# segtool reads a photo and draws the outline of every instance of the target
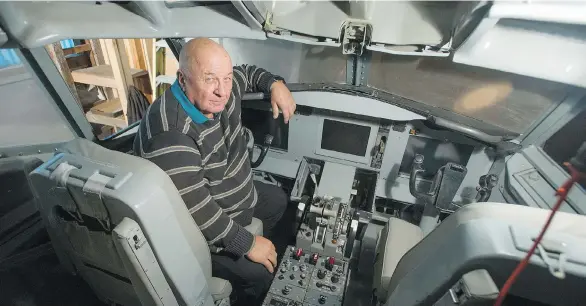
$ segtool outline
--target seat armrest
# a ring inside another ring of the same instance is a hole
[[[263,225],[262,221],[258,219],[253,217],[251,223],[244,228],[254,235],[258,236],[262,236],[263,234]]]
[[[211,294],[214,301],[218,301],[224,299],[229,298],[232,291],[232,286],[230,282],[226,280],[220,278],[212,277],[209,283],[209,289]]]

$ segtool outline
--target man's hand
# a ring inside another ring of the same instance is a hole
[[[279,113],[279,108],[283,114],[285,124],[288,123],[289,119],[293,116],[296,108],[296,104],[293,98],[291,93],[286,86],[282,81],[275,81],[271,86],[271,102],[273,113],[273,118],[277,120]]]
[[[247,255],[248,259],[254,262],[264,265],[270,273],[274,273],[274,269],[277,265],[277,254],[273,243],[269,240],[261,236],[255,236],[254,245]]]

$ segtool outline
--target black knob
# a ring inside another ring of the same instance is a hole
[[[285,279],[284,278],[284,275],[281,274],[281,276],[280,274],[278,278],[281,280]]]
[[[333,293],[334,292],[337,290],[337,287],[333,285],[331,287],[330,285],[330,289]]]
[[[327,297],[323,295],[320,295],[320,296],[318,300],[319,304],[325,304],[325,303],[327,299]]]
[[[318,278],[320,279],[324,279],[325,275],[326,277],[326,272],[323,270],[319,269],[317,273]]]
[[[300,286],[304,286],[305,284],[304,280],[300,279],[298,282],[298,283]]]
[[[295,275],[293,274],[291,274],[289,278],[292,280],[296,279],[295,278]]]
[[[335,274],[331,277],[331,282],[333,283],[337,283],[339,280],[339,276]]]
[[[292,287],[286,286],[282,289],[282,293],[285,295],[288,295],[290,293],[291,289],[291,288]]]
[[[317,282],[316,285],[316,287],[321,288],[323,285],[323,283],[319,282]]]

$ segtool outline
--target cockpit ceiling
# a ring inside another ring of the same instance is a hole
[[[454,16],[461,2],[432,2],[416,1],[412,2],[400,1],[252,1],[262,16],[268,17],[272,27],[303,34],[335,40],[339,39],[342,24],[348,20],[364,20],[373,26],[371,43],[377,43],[397,45],[439,45],[448,41],[450,36],[453,25]]]

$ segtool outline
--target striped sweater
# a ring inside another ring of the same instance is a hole
[[[238,256],[246,255],[253,245],[254,236],[242,227],[250,224],[257,196],[253,183],[251,168],[241,123],[241,97],[243,93],[262,91],[270,94],[270,87],[277,77],[260,68],[244,65],[234,67],[233,86],[231,95],[223,111],[215,115],[213,119],[208,119],[189,101],[177,82],[151,105],[140,124],[134,144],[134,153],[155,163],[168,174],[179,191],[190,213],[201,230],[209,245],[212,252],[223,250]]]

